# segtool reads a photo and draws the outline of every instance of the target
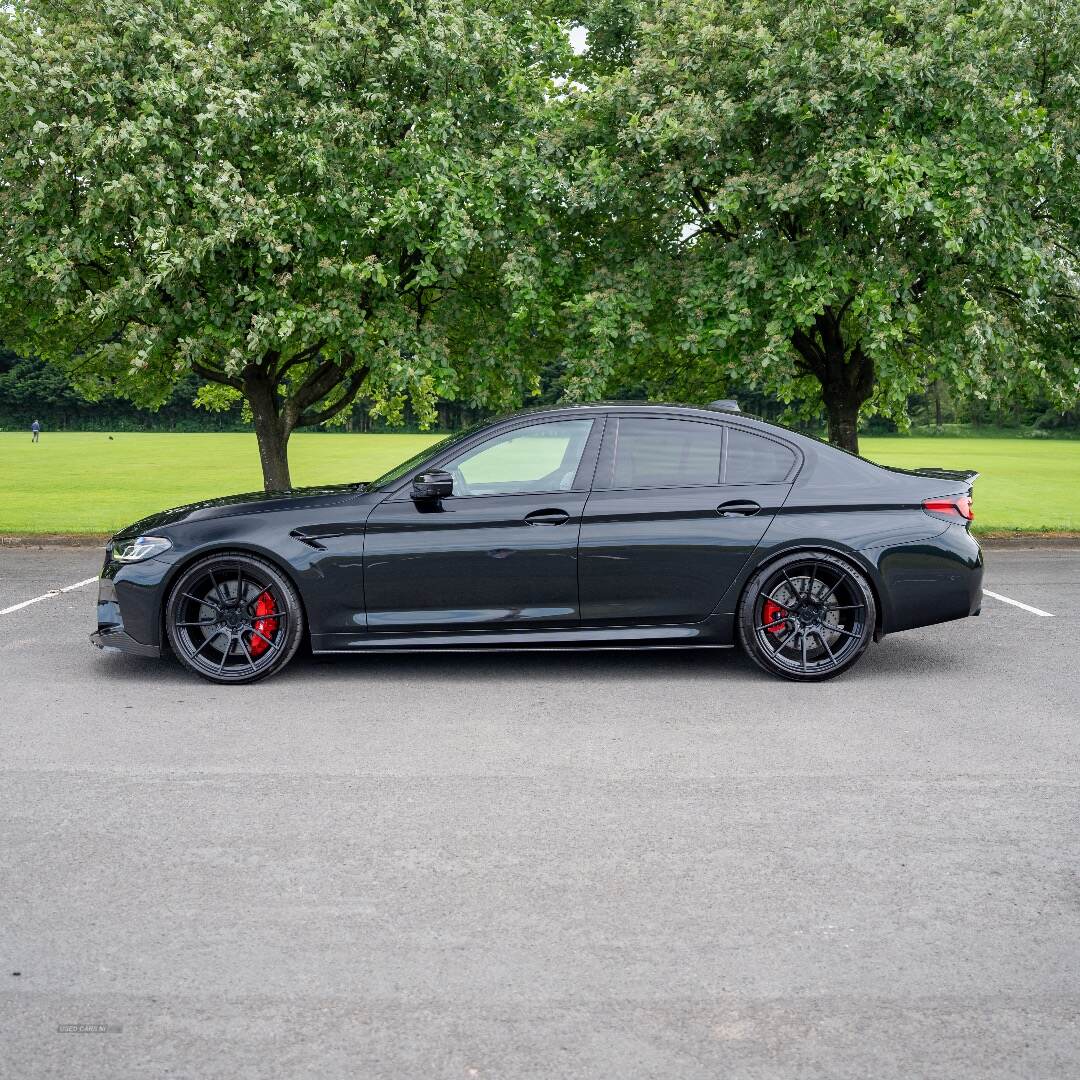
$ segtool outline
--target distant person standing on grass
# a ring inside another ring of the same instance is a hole
[[[41,427],[39,421],[35,419],[32,423],[31,427],[32,435],[32,443],[38,443],[39,441]]]

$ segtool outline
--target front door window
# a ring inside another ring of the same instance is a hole
[[[469,450],[443,466],[454,477],[454,496],[487,496],[505,494],[533,494],[567,492],[572,490],[593,421],[581,419],[537,424],[513,430]]]

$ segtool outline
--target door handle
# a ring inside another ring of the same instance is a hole
[[[571,516],[563,510],[553,508],[537,510],[527,515],[524,520],[527,525],[541,525],[556,526],[565,523]]]
[[[730,501],[720,504],[717,508],[718,515],[722,517],[743,516],[752,516],[758,513],[761,509],[760,505],[755,502],[749,501]]]

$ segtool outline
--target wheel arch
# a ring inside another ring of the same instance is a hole
[[[158,630],[163,648],[168,649],[169,645],[166,623],[168,599],[177,580],[191,567],[206,558],[216,556],[242,555],[260,559],[270,564],[290,582],[300,603],[303,622],[303,640],[310,647],[310,622],[302,588],[294,570],[287,562],[276,555],[256,546],[234,542],[224,542],[192,550],[172,566],[162,583],[158,616]]]
[[[875,606],[875,621],[873,641],[880,641],[884,635],[885,615],[883,599],[884,595],[877,568],[859,552],[835,543],[798,541],[770,551],[761,560],[749,566],[740,584],[734,608],[736,617],[750,583],[759,572],[783,558],[793,555],[804,555],[820,551],[850,563],[865,577],[873,594]]]

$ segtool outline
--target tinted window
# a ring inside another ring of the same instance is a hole
[[[454,495],[469,495],[511,494],[570,491],[592,426],[592,420],[573,420],[538,424],[513,430],[471,449],[443,466],[454,474]]]
[[[729,432],[726,474],[725,479],[728,484],[760,484],[781,482],[785,480],[796,460],[792,451],[779,443],[733,428]]]
[[[651,418],[622,418],[619,422],[614,465],[613,488],[639,488],[714,485],[719,484],[722,449],[722,430],[719,426],[702,423]]]

